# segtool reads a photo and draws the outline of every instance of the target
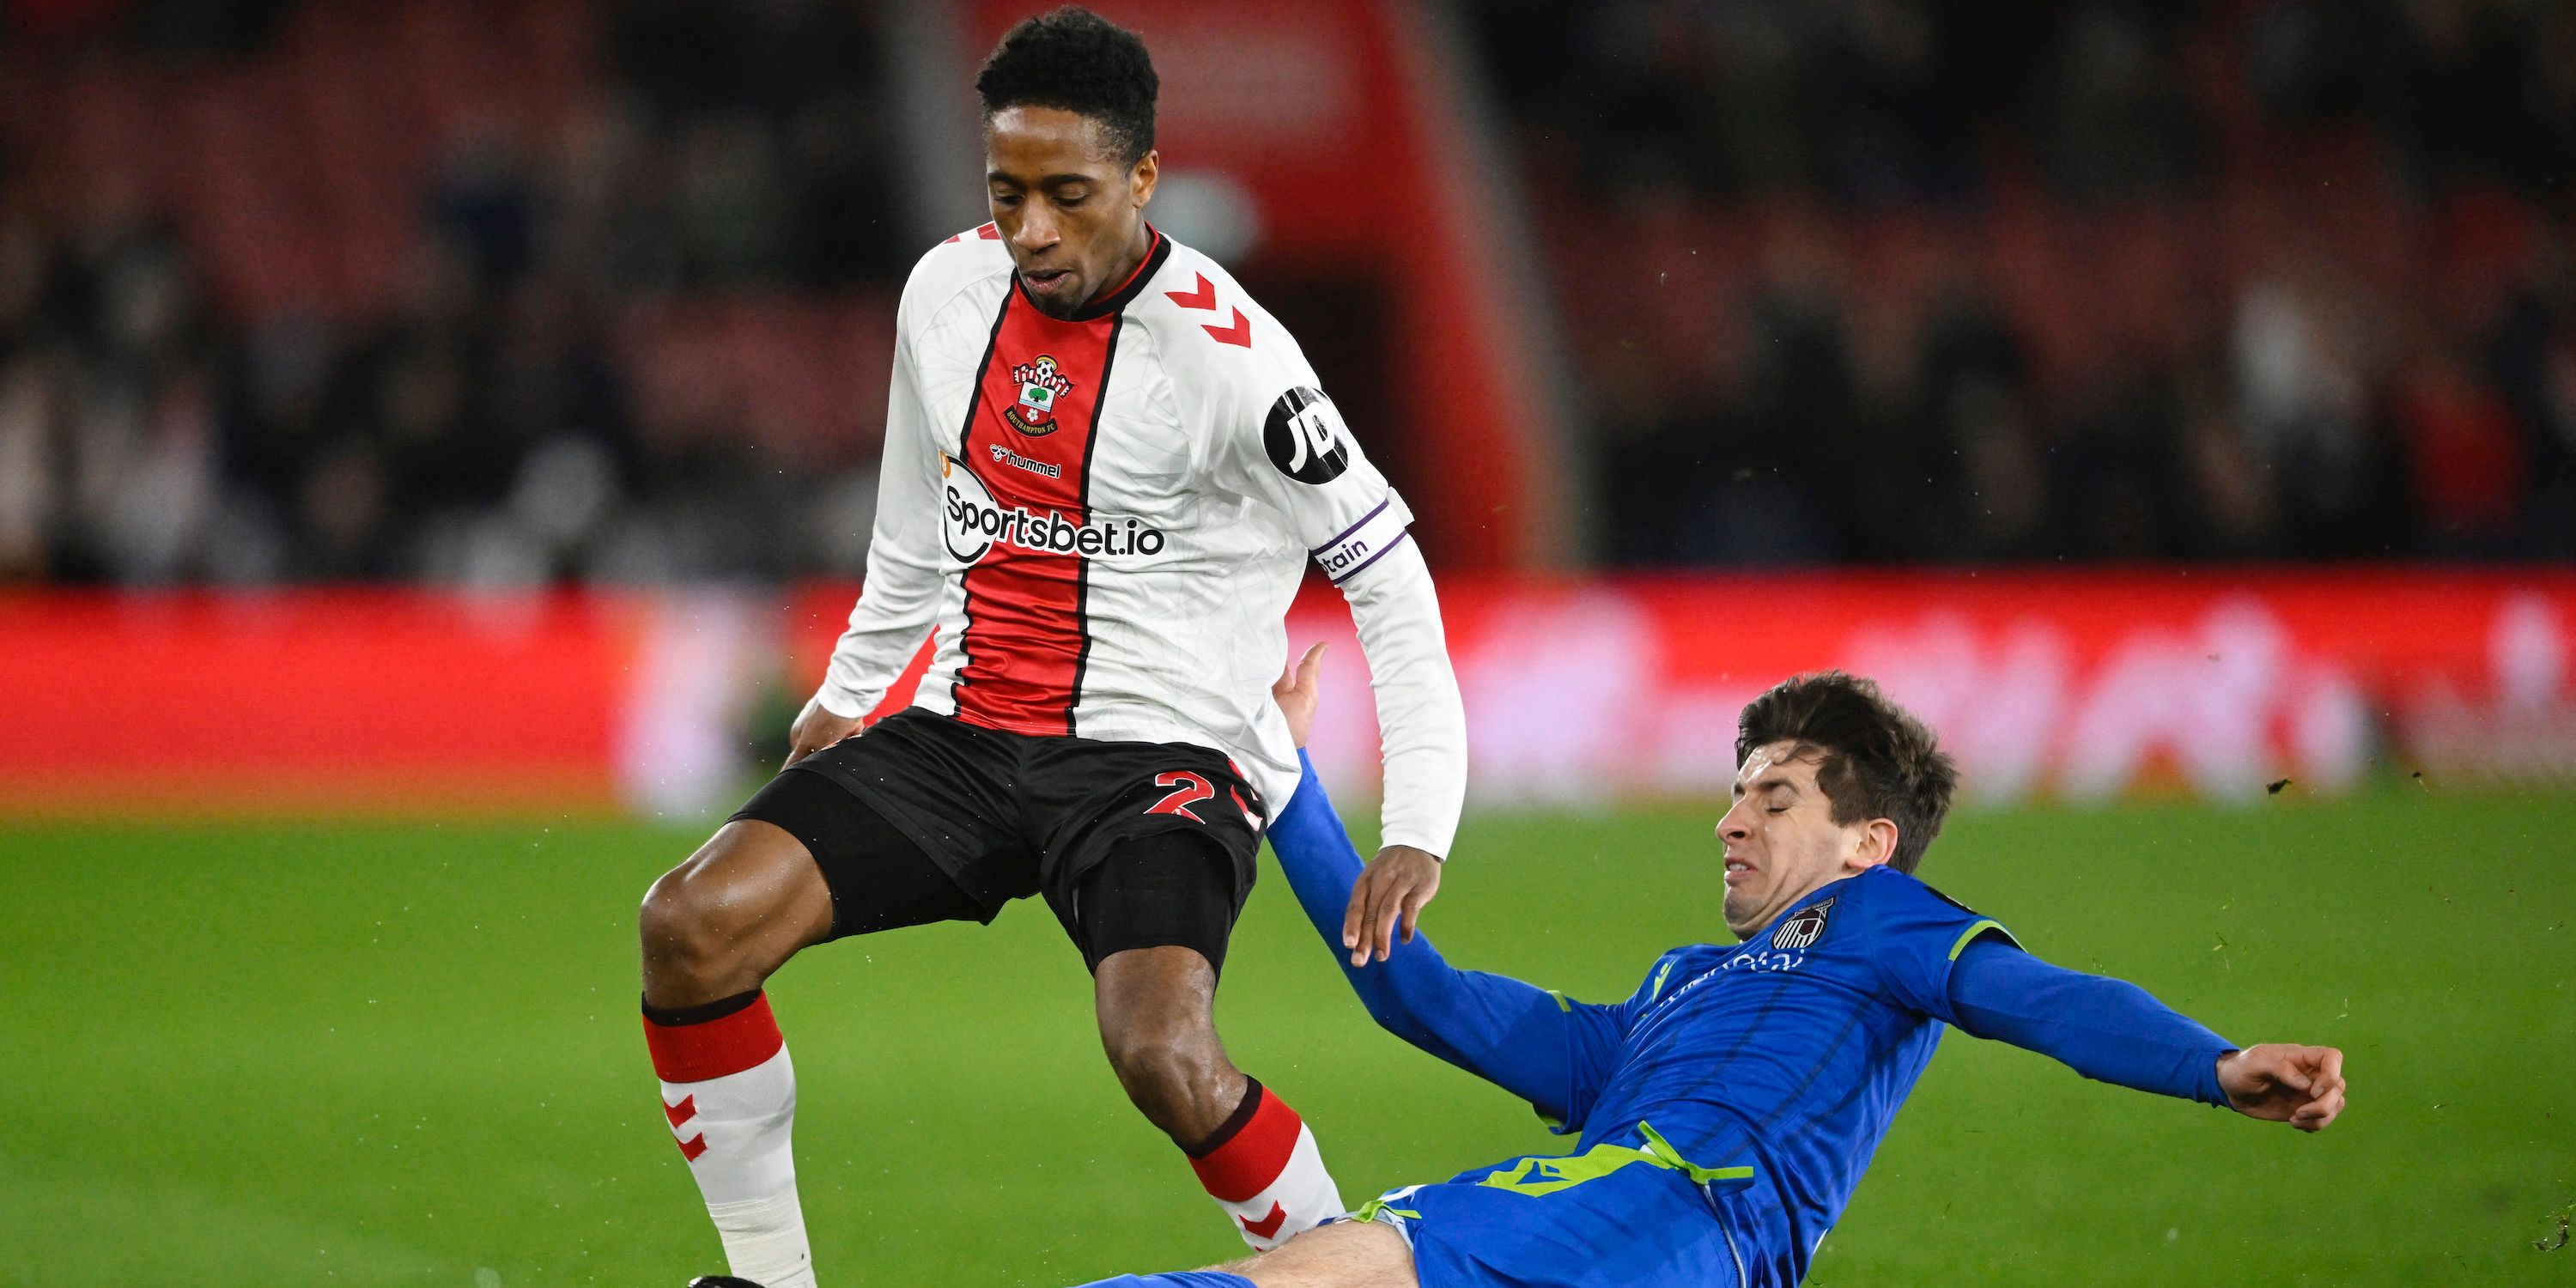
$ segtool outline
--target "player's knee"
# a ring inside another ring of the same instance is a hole
[[[656,1006],[688,1005],[673,998],[713,1001],[758,987],[804,945],[830,937],[835,913],[827,885],[804,848],[774,826],[729,824],[688,860],[664,875],[646,894],[638,917],[646,995]]]
[[[704,948],[701,937],[704,920],[688,899],[681,870],[676,869],[658,878],[648,889],[638,910],[638,931],[643,955],[648,963],[670,965],[697,956]]]
[[[685,864],[661,876],[648,891],[639,910],[638,923],[643,956],[649,973],[694,982],[729,973],[737,966],[739,938],[728,923],[723,900],[695,876],[691,865]]]

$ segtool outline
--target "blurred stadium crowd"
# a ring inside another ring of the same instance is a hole
[[[1568,336],[1603,562],[1614,566],[2047,559],[2576,556],[2576,9],[2546,0],[2102,0],[1943,4],[1922,0],[1473,0],[1458,7],[1493,86],[1548,259],[1532,300]],[[0,14],[0,581],[145,583],[413,577],[483,584],[856,572],[864,549],[893,294],[917,248],[897,235],[883,11],[837,0],[383,0],[9,0]]]
[[[0,234],[0,578],[126,582],[421,578],[504,585],[563,579],[652,580],[858,568],[873,497],[873,437],[830,436],[826,408],[882,403],[891,290],[910,258],[887,233],[881,64],[867,8],[825,1],[446,4],[177,0],[135,4],[54,2],[10,7]]]
[[[1930,0],[1613,0],[1595,5],[1490,0],[1470,10],[1539,202],[1591,402],[1614,562],[1752,564],[1866,560],[2562,556],[2576,552],[2576,202],[2576,8],[2553,0],[2021,0],[1951,4]]]

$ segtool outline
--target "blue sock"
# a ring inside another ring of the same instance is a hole
[[[1082,1288],[1255,1288],[1251,1281],[1238,1275],[1217,1271],[1190,1271],[1186,1272],[1169,1272],[1143,1276],[1123,1275],[1082,1286]]]

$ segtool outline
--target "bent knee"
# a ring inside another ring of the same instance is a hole
[[[638,911],[638,929],[648,980],[751,988],[807,942],[822,936],[830,924],[830,895],[801,853],[769,853],[757,847],[757,840],[727,831],[651,885]]]
[[[662,875],[648,890],[638,912],[638,930],[645,959],[650,964],[692,973],[721,964],[735,938],[725,923],[720,900],[703,888],[706,883],[692,880],[691,865],[685,864]]]

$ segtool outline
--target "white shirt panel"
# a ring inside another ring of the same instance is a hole
[[[1298,781],[1293,743],[1268,690],[1287,660],[1284,618],[1309,558],[1318,558],[1352,601],[1371,668],[1387,755],[1386,841],[1447,853],[1464,790],[1464,722],[1428,577],[1404,527],[1412,515],[1348,432],[1294,340],[1215,263],[1178,244],[1126,308],[1098,408],[1084,493],[1087,524],[1157,534],[1151,545],[1086,556],[1084,664],[1071,715],[1076,736],[1103,740],[1188,742],[1225,752],[1275,812]],[[970,233],[925,255],[903,294],[876,525],[864,589],[818,700],[839,714],[865,710],[881,698],[935,617],[941,642],[916,701],[923,708],[953,713],[965,630],[963,564],[943,535],[952,509],[942,456],[956,451],[1013,276],[1002,243]],[[1008,469],[993,462],[950,461],[947,468]]]

